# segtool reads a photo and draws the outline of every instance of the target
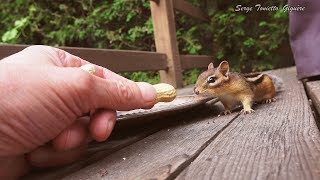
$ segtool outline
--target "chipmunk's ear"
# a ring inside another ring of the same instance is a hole
[[[212,62],[208,65],[208,70],[210,70],[214,69],[214,66]]]
[[[216,69],[219,71],[225,76],[228,77],[229,73],[229,63],[227,61],[223,61],[218,65],[220,66]]]

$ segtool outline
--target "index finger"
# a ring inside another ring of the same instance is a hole
[[[95,70],[95,71],[94,75],[104,79],[108,79],[124,81],[131,81],[111,71],[104,67],[93,64],[88,61],[84,60],[81,58],[77,56],[71,54],[61,49],[45,46],[43,47],[46,48],[54,48],[52,49],[56,52],[57,58],[55,58],[56,64],[56,65],[64,67],[80,67],[86,64],[90,64],[94,66]]]

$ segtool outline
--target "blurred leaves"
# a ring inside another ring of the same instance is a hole
[[[2,2],[0,18],[3,20],[0,23],[2,27],[0,31],[2,42],[10,43],[31,44],[43,44],[55,46],[72,46],[123,49],[148,50],[154,50],[153,33],[150,13],[148,0],[135,1],[129,0],[97,1],[78,0],[68,1],[55,1],[43,0],[43,1],[21,0],[17,1],[10,0]]]
[[[44,0],[40,1],[30,0],[5,0],[0,7],[0,32],[1,42],[6,43],[31,44],[43,44],[55,46],[65,46],[101,48],[155,51],[155,47],[149,0],[120,0],[98,1],[88,0],[54,1]],[[215,57],[218,61],[226,59],[230,61],[234,70],[243,71],[258,71],[272,68],[277,64],[275,50],[288,40],[288,13],[281,10],[273,12],[256,12],[244,13],[234,12],[234,7],[238,4],[255,6],[252,1],[244,0],[239,2],[216,0],[214,9],[206,4],[214,4],[209,0],[204,1],[198,0],[187,0],[207,12],[211,19],[210,23],[199,22],[176,11],[176,30],[179,49],[181,54],[212,54],[213,49]],[[159,81],[159,74],[154,72],[139,72],[135,73],[124,73],[123,75],[133,80],[155,83]],[[184,80],[185,84],[193,83],[200,72],[199,70],[191,70],[184,73],[186,77],[192,77]],[[266,1],[264,5],[273,5],[282,6],[287,2]]]
[[[250,71],[261,71],[271,69],[279,63],[277,57],[276,50],[285,43],[288,42],[288,14],[282,10],[283,3],[272,1],[274,2],[265,2],[263,6],[273,6],[275,5],[279,7],[279,11],[274,11],[258,12],[254,10],[248,13],[244,12],[234,12],[234,7],[240,2],[221,2],[219,4],[222,8],[212,13],[211,22],[213,29],[216,58],[221,61],[226,59],[230,61],[234,70],[247,72]],[[243,5],[248,6],[254,6],[254,4],[243,0]]]

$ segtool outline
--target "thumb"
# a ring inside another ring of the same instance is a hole
[[[94,109],[100,108],[116,110],[129,110],[141,108],[149,108],[153,107],[156,102],[156,90],[151,84],[143,82],[134,82],[125,78],[113,80],[114,79],[104,79],[96,76],[92,76],[93,82],[92,87],[90,92],[91,102]]]
[[[121,110],[129,110],[141,108],[145,108],[145,109],[153,107],[156,102],[156,90],[151,84],[143,82],[134,82],[110,71],[110,70],[104,68],[93,64],[94,70],[95,68],[93,75],[88,72],[84,71],[78,67],[69,69],[69,80],[73,83],[75,88],[81,91],[80,95],[86,104],[81,104],[86,107],[92,109],[98,109]]]

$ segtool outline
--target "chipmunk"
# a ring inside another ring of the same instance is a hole
[[[218,97],[222,103],[225,109],[222,113],[225,115],[230,114],[233,107],[236,103],[241,102],[243,106],[243,110],[241,111],[245,114],[253,113],[254,111],[251,107],[253,102],[270,103],[275,101],[275,96],[277,91],[279,90],[282,83],[280,79],[274,76],[261,73],[242,74],[233,72],[229,72],[229,63],[226,61],[222,61],[218,67],[214,69],[213,63],[208,64],[208,69],[199,76],[194,89],[195,94],[208,94],[215,97]],[[274,79],[276,79],[278,84],[276,88],[275,86]]]

